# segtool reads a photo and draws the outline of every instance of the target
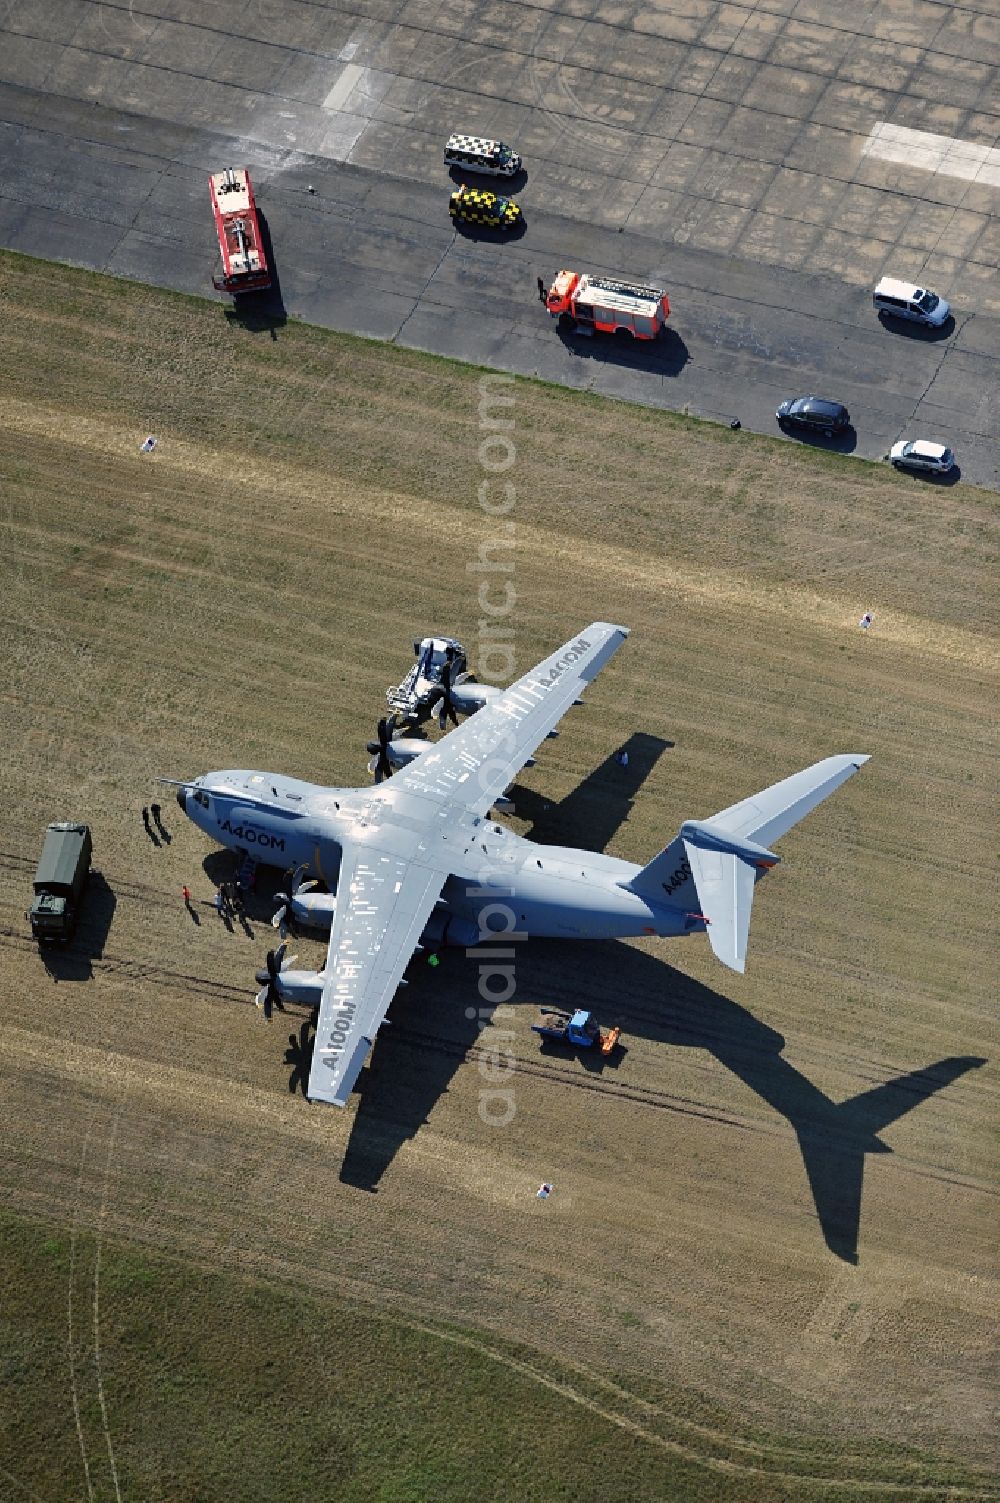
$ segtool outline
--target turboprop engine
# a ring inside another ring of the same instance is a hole
[[[420,948],[434,951],[444,946],[466,948],[476,945],[482,937],[477,923],[470,919],[451,914],[446,905],[439,904],[432,913],[420,938]]]
[[[427,740],[416,737],[402,737],[389,742],[388,749],[389,759],[394,767],[402,767],[413,761],[433,744]]]
[[[296,957],[285,960],[286,945],[282,943],[276,951],[267,951],[265,967],[257,971],[256,978],[262,987],[255,1000],[264,1013],[265,1019],[270,1020],[274,1005],[282,1011],[284,1002],[289,1001],[309,1006],[319,1005],[326,975],[322,972],[293,969]]]
[[[305,866],[299,866],[294,872],[287,893],[282,892],[274,895],[280,904],[271,921],[272,926],[278,930],[283,941],[296,925],[312,928],[329,929],[335,907],[335,895],[327,892],[321,893],[313,891],[317,885],[316,880],[301,881]]]
[[[280,929],[283,937],[290,917],[303,926],[323,933],[329,933],[336,909],[336,894],[305,891],[315,885],[311,882],[294,888],[290,899],[284,894],[279,894],[282,904],[271,921],[273,926]],[[434,950],[444,947],[470,948],[479,942],[481,936],[476,921],[452,913],[446,902],[440,901],[432,913],[418,943],[418,948]],[[320,973],[290,971],[291,962],[282,970],[282,959],[286,947],[283,943],[276,954],[276,982],[280,974],[280,983],[272,996],[272,1002],[289,996],[294,1000],[310,1000],[307,996],[299,997],[288,990],[288,977],[292,976],[292,987],[298,986],[300,977],[316,976]],[[268,970],[259,972],[257,978],[263,985],[271,975],[271,952],[269,952]]]
[[[419,737],[404,737],[393,739],[392,732],[393,728],[387,719],[381,718],[377,725],[377,739],[367,743],[367,750],[373,759],[369,764],[369,771],[373,773],[376,784],[391,776],[394,771],[406,765],[430,747],[432,743]]]

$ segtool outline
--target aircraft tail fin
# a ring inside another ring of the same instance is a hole
[[[704,821],[686,821],[676,838],[627,885],[647,899],[687,909],[693,921],[704,920],[713,952],[725,964],[739,973],[744,970],[755,882],[781,859],[767,845],[785,833],[868,761],[866,754],[829,757]]]

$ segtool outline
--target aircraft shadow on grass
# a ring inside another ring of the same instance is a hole
[[[590,773],[561,801],[555,802],[531,789],[515,785],[513,793],[518,818],[532,821],[524,835],[539,844],[574,846],[603,851],[629,816],[636,797],[664,751],[673,747],[674,742],[643,733],[634,733],[618,750],[610,755]],[[628,765],[624,766],[617,760],[624,751],[628,756]]]
[[[739,1004],[666,965],[629,948],[606,973],[609,990],[614,987],[614,971],[627,977],[629,992],[635,995],[637,981],[645,998],[661,996],[661,1003],[640,1002],[632,1012],[627,1000],[620,1020],[625,1030],[672,1045],[704,1049],[790,1124],[797,1138],[822,1235],[831,1252],[848,1263],[857,1263],[865,1159],[868,1154],[893,1152],[878,1134],[931,1096],[986,1061],[979,1057],[951,1057],[892,1079],[839,1103],[830,1099],[782,1055],[786,1039]],[[597,989],[601,987],[603,964],[590,972]]]
[[[878,1134],[900,1118],[986,1060],[973,1056],[949,1057],[889,1080],[842,1102],[834,1102],[782,1055],[786,1040],[743,1007],[649,955],[615,942],[595,943],[587,949],[585,973],[580,971],[580,944],[540,939],[529,943],[518,960],[516,1003],[549,999],[565,1009],[593,1004],[601,1022],[622,1025],[625,1037],[641,1036],[667,1046],[704,1049],[789,1123],[795,1132],[824,1242],[844,1262],[857,1263],[865,1158],[870,1154],[893,1152]],[[393,1005],[401,1030],[386,1029],[359,1086],[361,1096],[341,1175],[343,1183],[373,1191],[399,1149],[424,1123],[472,1045],[480,1041],[480,1023],[486,1017],[467,1005],[474,993],[474,960],[455,955],[445,958],[450,975],[441,988],[429,986],[418,966],[411,969],[411,983]],[[574,970],[585,979],[586,994],[566,995],[567,977]],[[499,1083],[516,1091],[516,1073]],[[567,1064],[575,1062],[572,1051],[557,1051]],[[421,1039],[410,1042],[406,1034],[419,1029]],[[488,1112],[500,1107],[483,1096]],[[583,1054],[576,1062],[583,1072],[587,1062]]]
[[[639,1035],[663,1045],[706,1050],[788,1123],[795,1132],[824,1242],[834,1255],[856,1264],[866,1155],[893,1151],[878,1135],[901,1117],[985,1061],[975,1056],[949,1057],[876,1086],[842,1102],[834,1102],[783,1056],[784,1037],[737,1003],[638,949],[612,942],[579,943],[535,939],[517,957],[515,1005],[592,1006],[602,1024],[622,1026],[625,1039]],[[492,1014],[478,996],[478,962],[453,951],[433,970],[418,955],[358,1085],[360,1097],[340,1177],[344,1184],[373,1193],[401,1147],[419,1132],[473,1046],[495,1042],[503,1058],[503,1034],[487,1027]],[[558,804],[525,789],[514,790],[519,814],[533,821],[530,837],[539,841],[604,847],[628,816],[634,798],[670,741],[637,733],[624,745],[630,756],[627,769],[612,754]],[[305,1094],[312,1054],[312,1022],[306,1019],[288,1037],[289,1091]],[[502,1111],[500,1093],[517,1085],[514,1077],[484,1077],[479,1106],[489,1119]],[[539,1046],[540,1057],[559,1058],[583,1075],[597,1064],[584,1054]],[[601,1071],[621,1062],[621,1054],[600,1064]]]

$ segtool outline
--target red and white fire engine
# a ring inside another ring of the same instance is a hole
[[[670,311],[668,295],[661,289],[560,270],[546,296],[546,307],[553,317],[567,316],[575,320],[581,329],[611,332],[626,330],[639,340],[656,338],[664,327]]]
[[[271,278],[263,246],[251,181],[247,169],[229,169],[210,175],[210,190],[223,268],[223,276],[213,276],[213,287],[234,294],[270,288]]]

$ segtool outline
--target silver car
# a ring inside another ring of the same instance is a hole
[[[894,467],[941,474],[947,473],[955,467],[955,456],[951,449],[938,443],[924,440],[901,440],[892,446],[889,457]]]

